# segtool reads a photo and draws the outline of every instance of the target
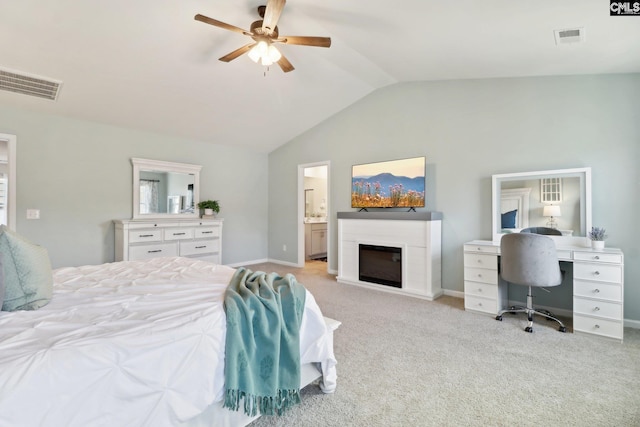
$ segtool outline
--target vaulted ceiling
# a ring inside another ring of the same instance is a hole
[[[640,16],[609,16],[609,2],[602,0],[460,0],[456,1],[408,0],[394,2],[387,0],[288,0],[278,24],[281,35],[331,36],[331,48],[279,45],[296,70],[285,74],[276,65],[267,69],[254,63],[245,55],[227,64],[217,59],[250,41],[248,37],[193,20],[197,13],[246,29],[258,18],[257,9],[265,0],[39,0],[0,0],[0,68],[61,81],[61,90],[55,102],[0,90],[0,104],[221,144],[241,146],[269,152],[375,90],[396,82],[534,76],[640,72]],[[582,43],[556,43],[554,31],[581,28]]]

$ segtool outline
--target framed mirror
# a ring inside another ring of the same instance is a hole
[[[200,216],[197,207],[199,199],[199,177],[202,166],[189,164],[169,162],[136,158],[132,158],[133,170],[133,219],[173,218],[196,218]]]
[[[493,241],[499,241],[503,234],[516,232],[529,227],[544,227],[557,229],[559,236],[551,236],[555,240],[568,245],[588,245],[587,233],[591,228],[591,168],[567,169],[492,175],[492,225]]]

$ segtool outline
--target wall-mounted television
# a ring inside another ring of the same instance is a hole
[[[425,173],[426,157],[421,157],[411,158],[356,165],[352,166],[352,180],[351,203],[352,208],[381,208],[402,207],[413,208],[425,206]]]

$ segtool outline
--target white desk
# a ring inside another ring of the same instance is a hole
[[[623,252],[616,248],[609,248],[599,251],[586,247],[571,246],[557,248],[559,260],[573,263],[573,330],[577,332],[599,335],[621,340],[623,339],[623,306],[624,284]],[[508,307],[508,292],[506,283],[499,280],[498,269],[500,250],[499,242],[476,240],[464,244],[464,277],[465,309],[486,314],[495,315],[502,309]]]

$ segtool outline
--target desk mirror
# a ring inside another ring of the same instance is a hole
[[[201,165],[195,165],[136,158],[132,158],[133,170],[133,219],[175,218],[197,218],[199,213],[196,207],[199,200],[199,174],[201,169]]]
[[[547,227],[556,229],[561,232],[562,236],[553,236],[554,240],[573,245],[587,244],[587,234],[591,227],[591,168],[568,169],[492,175],[492,224],[493,240],[498,242],[505,233],[518,232],[524,228],[533,227]]]

